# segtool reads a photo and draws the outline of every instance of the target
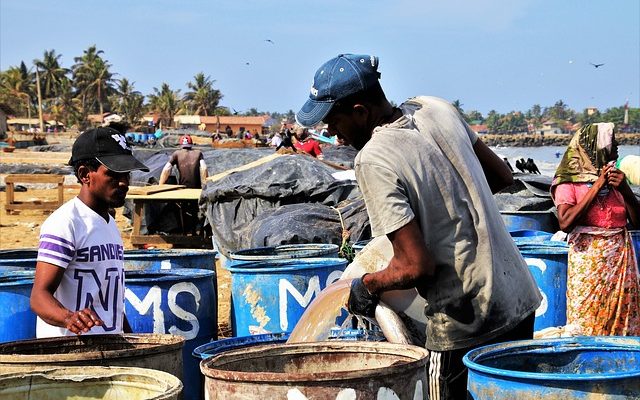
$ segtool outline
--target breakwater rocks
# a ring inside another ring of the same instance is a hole
[[[483,142],[489,146],[524,147],[553,146],[567,146],[574,134],[547,134],[543,135],[537,134],[505,134],[501,135],[495,134],[485,134],[480,136]],[[616,133],[616,139],[619,145],[640,145],[640,133],[634,133],[626,134]]]

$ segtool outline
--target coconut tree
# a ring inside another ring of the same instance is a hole
[[[205,115],[203,116],[213,115],[219,103],[223,96],[219,90],[213,88],[213,84],[216,80],[211,80],[210,76],[206,76],[201,72],[194,76],[193,82],[188,82],[187,85],[189,91],[185,93],[183,100],[190,111],[198,115]]]
[[[95,112],[96,106],[101,115],[104,111],[104,104],[108,102],[108,96],[113,92],[114,74],[110,72],[111,65],[100,56],[104,51],[98,50],[94,44],[85,51],[81,57],[74,58],[75,63],[72,68],[74,84],[80,93],[83,109],[89,108]]]
[[[153,87],[154,93],[148,96],[150,109],[160,115],[161,122],[166,126],[171,126],[173,122],[174,117],[180,109],[182,105],[180,99],[180,90],[172,90],[167,83],[162,83],[161,88],[160,89]]]
[[[17,112],[30,118],[34,95],[34,75],[27,68],[23,61],[19,66],[11,67],[2,73],[0,77],[0,97],[10,105],[14,105]]]
[[[38,69],[42,91],[42,97],[45,99],[49,99],[55,97],[59,94],[60,87],[63,81],[68,79],[67,76],[69,69],[61,67],[60,62],[61,54],[56,54],[55,50],[45,50],[42,60],[36,58],[33,62],[36,68]]]
[[[114,111],[121,115],[130,125],[135,125],[140,120],[143,115],[143,108],[144,97],[140,92],[135,90],[133,82],[129,82],[127,78],[123,78],[118,81],[118,85],[115,90],[115,94],[111,96],[111,103]]]

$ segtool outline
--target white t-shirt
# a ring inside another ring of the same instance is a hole
[[[110,215],[108,223],[99,215],[76,197],[63,205],[47,218],[41,227],[40,240],[37,260],[55,265],[66,270],[54,296],[63,306],[75,312],[90,306],[102,320],[105,325],[93,327],[87,334],[101,334],[122,333],[124,305],[124,249],[122,239],[114,220]],[[75,334],[65,328],[50,325],[37,317],[36,334],[38,338],[73,335]]]
[[[538,307],[541,297],[527,266],[506,229],[473,147],[477,137],[451,105],[444,100],[432,97],[412,98],[402,105],[403,116],[393,123],[376,128],[370,140],[355,158],[356,177],[367,207],[373,236],[392,233],[416,218],[427,246],[437,267],[435,276],[418,285],[419,292],[426,300],[425,314],[427,318],[427,349],[445,351],[474,346],[496,337],[514,327]]]

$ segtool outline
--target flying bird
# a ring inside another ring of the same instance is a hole
[[[268,42],[272,44],[276,44],[270,39],[265,39],[264,41]]]
[[[598,68],[601,66],[606,65],[603,63],[595,64],[593,63],[589,63],[597,69]]]
[[[250,63],[249,62],[245,62],[245,65],[250,65]]]

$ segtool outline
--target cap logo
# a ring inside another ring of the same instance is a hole
[[[317,97],[318,95],[318,90],[314,87],[312,86],[310,90],[310,92],[312,95]]]
[[[130,148],[127,144],[126,139],[124,136],[118,134],[114,134],[110,136],[124,149],[127,150],[131,150]]]

